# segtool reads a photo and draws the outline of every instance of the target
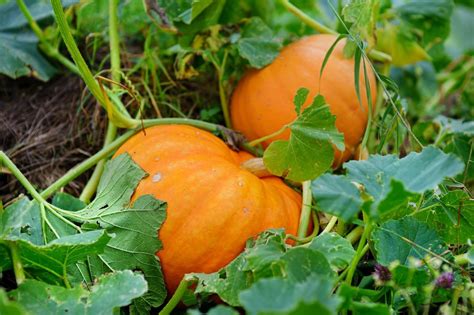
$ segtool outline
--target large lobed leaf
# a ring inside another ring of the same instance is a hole
[[[299,182],[313,179],[325,172],[331,167],[334,157],[334,153],[333,144],[340,150],[344,150],[344,146],[343,135],[335,128],[335,116],[332,115],[326,102],[323,96],[319,95],[314,98],[313,103],[308,107],[298,116],[296,120],[289,125],[291,132],[289,140],[278,140],[271,143],[269,147],[265,150],[263,158],[265,165],[270,172],[278,176],[282,176],[288,179]],[[295,97],[295,104],[297,112],[300,110],[301,92],[297,92],[297,97]]]
[[[399,220],[391,220],[384,223],[373,232],[372,237],[377,254],[377,259],[381,264],[388,265],[395,261],[399,261],[403,265],[410,266],[410,258],[422,259],[426,256],[443,256],[446,248],[436,232],[427,225],[411,217],[406,217]]]
[[[324,253],[318,251],[308,247],[288,248],[285,244],[285,234],[280,230],[269,230],[262,233],[256,241],[249,242],[245,251],[227,266],[212,274],[190,274],[185,277],[190,281],[197,282],[195,294],[207,295],[215,293],[224,301],[233,306],[243,305],[239,297],[242,291],[250,288],[261,279],[278,278],[289,287],[293,287],[298,283],[304,282],[309,276],[313,275],[332,283],[335,277],[335,273],[332,269]]]
[[[4,74],[12,78],[17,78],[23,76],[31,76],[46,81],[54,75],[55,69],[43,56],[37,49],[38,40],[33,32],[29,30],[27,21],[15,1],[10,1],[5,4],[0,4],[0,74]],[[51,4],[48,0],[24,0],[25,3],[35,21],[42,20],[53,15]],[[67,0],[62,2],[63,6],[69,6],[77,2],[77,0]]]
[[[90,258],[90,271],[93,276],[98,276],[106,272],[129,269],[142,271],[149,286],[148,292],[134,302],[134,308],[141,313],[146,312],[152,307],[158,307],[163,302],[166,295],[166,291],[159,261],[155,253],[163,246],[158,238],[158,231],[165,219],[166,204],[150,195],[141,196],[130,206],[130,200],[133,193],[140,180],[146,175],[142,169],[134,163],[128,154],[122,154],[107,163],[99,185],[96,198],[83,210],[75,212],[91,223],[85,225],[84,228],[97,228],[96,224],[115,236],[107,245],[102,255]]]
[[[103,276],[98,279],[96,284],[88,291],[80,286],[70,289],[47,284],[36,280],[27,280],[15,290],[8,294],[13,300],[18,302],[30,314],[105,314],[115,314],[115,309],[130,304],[132,300],[144,294],[147,289],[147,284],[142,275],[133,273],[130,271],[120,271],[112,274]]]
[[[457,157],[451,154],[447,154],[433,147],[428,147],[419,153],[413,152],[401,159],[393,155],[382,156],[376,155],[370,156],[367,161],[350,161],[343,166],[347,171],[347,175],[328,175],[322,176],[312,182],[312,191],[318,206],[322,211],[336,215],[346,220],[351,220],[363,207],[372,218],[378,219],[392,215],[394,211],[406,207],[411,197],[436,188],[447,177],[455,176],[463,171],[464,165]]]

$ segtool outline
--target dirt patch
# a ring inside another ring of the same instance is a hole
[[[59,76],[46,83],[31,79],[23,79],[15,80],[0,78],[0,149],[6,153],[30,181],[40,190],[46,188],[70,168],[94,153],[101,148],[106,125],[104,111],[84,91],[84,85],[77,76]],[[13,176],[0,172],[0,197],[4,203],[24,191]],[[86,173],[67,186],[66,191],[75,194],[79,193],[88,177]]]

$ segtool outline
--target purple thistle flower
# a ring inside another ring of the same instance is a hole
[[[375,270],[373,274],[374,278],[378,281],[383,282],[389,281],[392,277],[390,270],[386,267],[380,264],[376,264],[375,266]]]
[[[448,289],[452,288],[454,280],[454,274],[451,272],[443,272],[435,281],[435,285],[440,288],[443,288]]]

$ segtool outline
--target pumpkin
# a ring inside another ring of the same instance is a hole
[[[288,233],[295,234],[298,227],[301,203],[301,196],[290,188],[279,178],[272,176],[260,178],[240,166],[252,157],[249,153],[232,151],[222,140],[208,132],[193,127],[181,125],[163,125],[149,128],[131,138],[119,148],[115,155],[128,152],[136,163],[150,175],[140,182],[134,193],[132,200],[149,193],[168,203],[166,219],[158,234],[164,246],[157,254],[161,261],[165,281],[169,292],[173,292],[186,273],[196,272],[213,273],[228,264],[243,250],[248,239],[269,228],[285,228]]]
[[[253,140],[273,133],[292,121],[296,118],[293,101],[296,91],[303,86],[311,91],[304,106],[308,106],[319,91],[325,98],[330,107],[330,111],[336,116],[336,127],[345,136],[345,152],[335,151],[334,166],[338,166],[351,157],[362,138],[366,128],[368,117],[368,105],[362,64],[360,74],[360,93],[362,101],[362,107],[359,103],[356,92],[354,76],[354,59],[344,59],[343,53],[344,41],[338,43],[330,56],[320,81],[320,71],[325,56],[337,37],[333,35],[313,35],[299,40],[287,46],[271,64],[260,70],[253,69],[247,72],[239,82],[232,96],[231,103],[231,119],[233,128],[243,133],[248,139]],[[372,105],[376,103],[376,83],[374,75],[368,64],[367,69],[371,91]],[[286,132],[263,142],[264,147],[268,146],[272,141],[279,139],[288,139],[290,131]]]

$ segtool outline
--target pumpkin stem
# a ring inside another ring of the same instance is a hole
[[[264,164],[263,159],[264,158],[252,158],[248,160],[242,163],[241,163],[240,167],[250,172],[256,176],[260,178],[270,176],[274,176],[268,170]]]

